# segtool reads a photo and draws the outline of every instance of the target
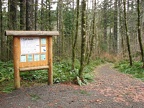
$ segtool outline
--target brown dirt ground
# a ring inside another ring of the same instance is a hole
[[[113,65],[109,64],[107,64],[99,67],[95,70],[96,75],[95,80],[91,83],[85,86],[80,87],[80,86],[72,84],[55,84],[51,86],[44,85],[32,87],[30,88],[24,88],[24,87],[18,90],[16,90],[9,94],[0,94],[0,108],[144,108],[144,82],[141,81],[133,78],[129,75],[124,74],[120,73],[111,67]]]

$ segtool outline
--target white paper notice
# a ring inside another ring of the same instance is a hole
[[[36,38],[32,37],[22,37],[20,38],[21,52],[21,56],[23,54],[27,54],[40,53],[40,44],[39,39],[37,36]]]
[[[41,48],[41,52],[46,52],[46,46],[42,46]]]

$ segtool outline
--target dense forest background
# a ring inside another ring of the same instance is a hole
[[[5,30],[35,30],[52,31],[56,30],[60,32],[60,36],[53,38],[54,52],[54,60],[59,61],[63,59],[71,59],[72,63],[72,69],[75,65],[75,60],[79,60],[81,65],[80,71],[82,71],[84,66],[92,60],[97,57],[101,57],[106,58],[112,61],[120,60],[125,59],[129,60],[130,65],[132,65],[134,61],[140,61],[144,62],[144,56],[143,47],[144,39],[143,41],[144,33],[144,0],[1,0],[0,3],[0,61],[7,61],[12,60],[13,56],[12,44],[12,37],[6,37],[4,33]]]

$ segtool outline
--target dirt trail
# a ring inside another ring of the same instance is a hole
[[[132,78],[128,75],[123,74],[118,72],[112,68],[111,69],[112,64],[107,64],[99,67],[95,69],[96,76],[95,81],[85,86],[80,87],[80,86],[75,85],[71,84],[55,84],[52,86],[39,86],[28,88],[22,88],[18,90],[16,90],[9,94],[0,94],[0,108],[144,108],[144,82],[141,81],[137,79]]]

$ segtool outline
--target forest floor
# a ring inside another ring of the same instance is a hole
[[[51,86],[43,85],[36,86],[27,88],[22,87],[22,88],[18,90],[14,90],[13,92],[8,94],[0,93],[0,108],[144,108],[144,82],[141,81],[137,79],[133,78],[129,75],[121,73],[112,68],[112,64],[106,64],[100,66],[95,69],[95,80],[87,85],[83,86],[80,86],[72,84],[55,84]]]

